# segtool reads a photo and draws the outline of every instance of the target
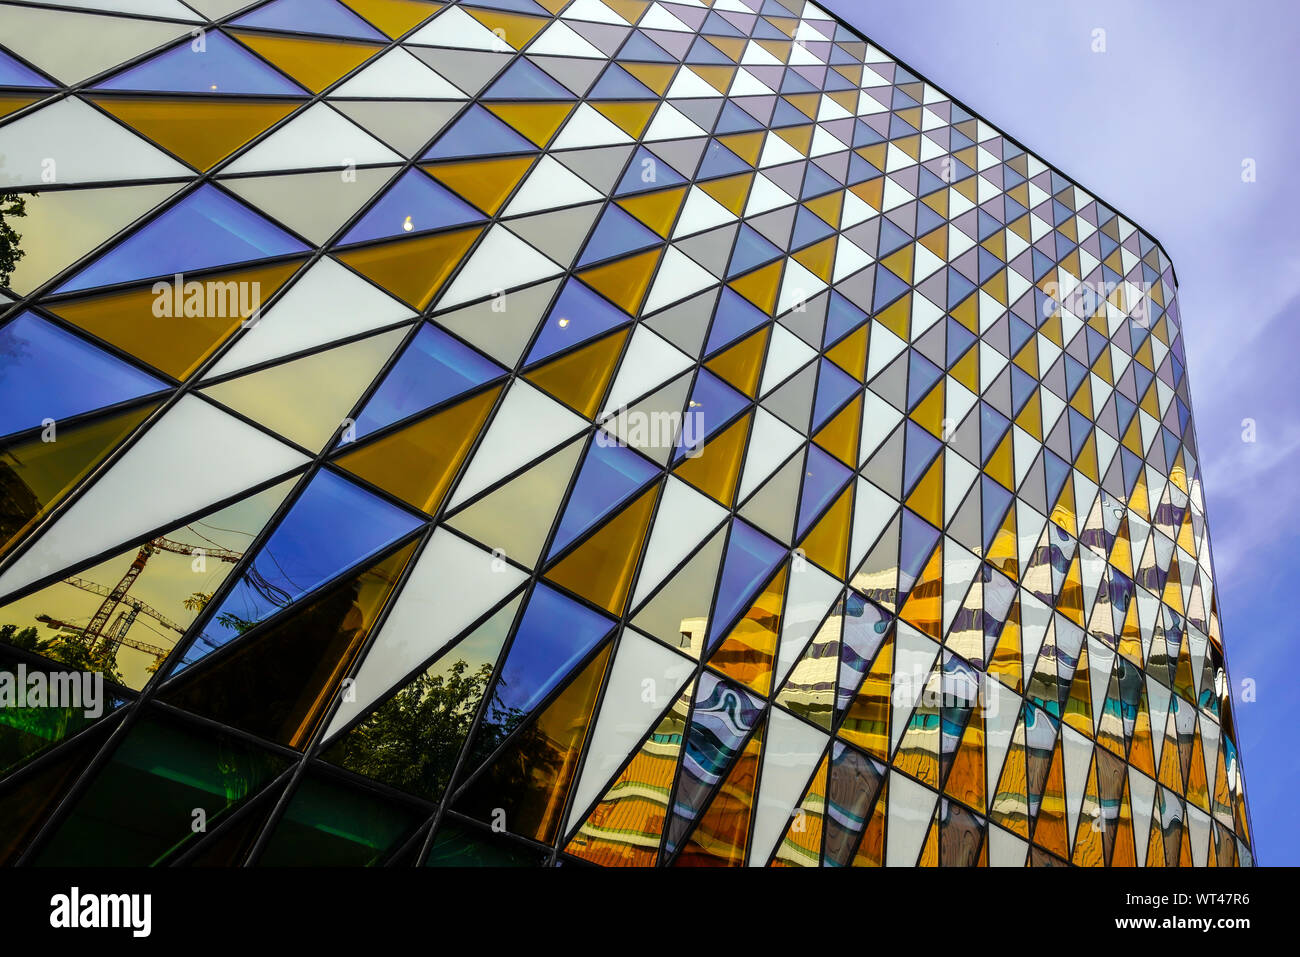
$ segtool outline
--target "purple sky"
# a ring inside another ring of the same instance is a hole
[[[1074,179],[1159,240],[1176,268],[1224,634],[1259,863],[1300,865],[1300,829],[1295,828],[1296,748],[1288,738],[1300,700],[1284,658],[1295,646],[1295,601],[1300,569],[1295,522],[1300,513],[1300,375],[1294,366],[1300,331],[1300,200],[1292,176],[1300,155],[1300,120],[1294,91],[1300,12],[1289,0],[1239,0],[1229,4],[1200,0],[1092,0],[1088,3],[1044,3],[1040,0],[821,0],[820,6],[841,16],[884,49]],[[1255,159],[1257,182],[1242,183],[1242,161]],[[1093,53],[1093,30],[1105,29],[1106,52]],[[1255,421],[1256,442],[1243,442],[1243,419]],[[1255,702],[1242,702],[1242,684],[1255,681]]]

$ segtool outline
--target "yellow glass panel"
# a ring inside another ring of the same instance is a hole
[[[624,329],[546,363],[525,374],[526,379],[577,410],[588,420],[595,415],[609,383],[617,367],[628,332]]]
[[[908,595],[899,616],[936,640],[941,637],[943,585],[943,547],[935,548],[918,580]],[[937,467],[941,460],[936,460]]]
[[[999,636],[989,661],[988,674],[1018,693],[1022,690],[1022,673],[1023,663],[1020,637],[1019,608],[1018,601],[1012,608]]]
[[[1009,490],[1014,490],[1013,454],[1012,433],[1009,431],[990,456],[984,467],[984,472],[1000,484]]]
[[[617,205],[664,238],[668,237],[686,194],[688,187],[682,186],[659,191],[640,194],[616,200]]]
[[[775,853],[772,863],[772,867],[815,867],[820,866],[822,838],[827,803],[828,757],[824,755],[798,808],[792,815],[792,819]]]
[[[490,30],[497,33],[507,43],[517,51],[525,46],[544,28],[551,22],[548,18],[512,13],[494,9],[465,6],[463,10],[471,15]]]
[[[889,759],[889,725],[892,708],[892,687],[895,635],[891,630],[848,710],[838,732],[841,737],[883,761]]]
[[[761,374],[771,326],[765,326],[706,361],[706,367],[750,398],[754,398]]]
[[[639,137],[646,127],[659,106],[659,101],[645,101],[615,102],[590,102],[591,106],[630,136]]]
[[[593,659],[521,734],[515,737],[480,777],[473,782],[456,808],[491,822],[503,810],[509,831],[547,844],[555,841],[569,792],[576,777],[580,756],[612,646],[609,642]]]
[[[850,468],[856,468],[857,464],[858,447],[861,431],[862,396],[859,394],[812,437],[816,443]]]
[[[816,119],[821,96],[819,92],[787,95],[781,98],[810,119]]]
[[[1027,792],[1027,773],[1025,739],[1025,721],[1022,713],[1004,763],[995,793],[991,797],[989,816],[991,820],[1027,840],[1029,836],[1029,812]]]
[[[157,407],[157,402],[149,404],[81,425],[55,428],[54,441],[43,441],[41,434],[0,448],[0,487],[3,491],[0,508],[0,556],[23,537]]]
[[[509,126],[540,147],[545,146],[568,117],[575,107],[574,103],[552,103],[493,103],[485,104],[489,110]]]
[[[758,597],[714,653],[708,663],[724,674],[746,685],[765,697],[770,690],[774,657],[779,637],[787,574],[783,567]]]
[[[643,493],[631,504],[551,568],[546,578],[594,602],[615,615],[621,615],[650,522],[658,492],[657,484]]]
[[[796,150],[802,155],[807,156],[813,134],[815,128],[813,124],[771,130],[774,134]]]
[[[441,3],[422,0],[342,0],[346,5],[378,28],[390,38],[395,39],[411,30],[445,6]]]
[[[311,39],[270,35],[232,29],[230,33],[315,94],[321,92],[384,48],[382,44],[334,38]]]
[[[906,341],[910,340],[910,325],[912,305],[912,293],[909,291],[892,304],[874,316],[874,320],[882,324],[900,338]]]
[[[362,448],[346,453],[336,461],[340,466],[429,514],[434,513],[440,505],[454,477],[477,437],[500,391],[495,387],[388,435]]]
[[[977,707],[972,714],[947,774],[944,791],[948,796],[981,812],[986,808],[985,737],[983,709]]]
[[[844,578],[847,572],[846,566],[853,497],[853,486],[851,482],[839,495],[836,501],[827,512],[809,531],[800,544],[809,560],[833,573],[837,577]]]
[[[751,132],[731,134],[718,137],[718,141],[750,165],[755,166],[759,161],[767,135],[766,131],[760,130]]]
[[[784,263],[781,258],[770,264],[729,282],[730,287],[765,313],[771,315],[775,302]]]
[[[713,36],[707,36],[703,38],[734,62],[739,62],[749,41],[745,38],[719,37]]]
[[[714,65],[712,66],[693,64],[690,69],[721,94],[726,94],[730,87],[736,72],[737,68],[733,66]]]
[[[687,457],[674,471],[677,476],[729,507],[732,505],[753,412],[744,416],[706,444],[699,455],[693,458]]]
[[[850,191],[878,212],[881,210],[883,201],[884,176],[877,176],[866,181],[849,187]],[[881,155],[883,163],[883,151]],[[857,152],[862,153],[863,149]]]
[[[702,190],[738,218],[743,212],[755,174],[751,173],[743,173],[698,184]]]
[[[942,439],[944,426],[943,420],[945,404],[945,386],[941,379],[912,410],[910,418],[937,438]]]
[[[1043,792],[1033,834],[1034,843],[1063,858],[1069,858],[1069,852],[1062,748],[1059,738],[1053,750],[1051,765]]]
[[[830,283],[837,245],[837,238],[832,236],[792,254],[794,259],[823,281]]]
[[[415,238],[402,238],[338,254],[338,258],[391,293],[419,310],[424,310],[483,230],[480,226],[471,228]]]
[[[639,310],[659,262],[663,247],[657,247],[639,254],[579,272],[578,277],[631,315],[635,315]]]
[[[886,818],[888,780],[882,784],[880,794],[871,817],[865,829],[851,866],[856,867],[882,867],[884,863],[884,837]]]
[[[694,682],[689,682],[673,706],[645,740],[634,758],[612,783],[567,847],[566,852],[581,859],[605,866],[653,866],[656,860],[678,761],[686,731],[686,718],[692,698]]]
[[[24,94],[0,94],[0,118],[15,112],[38,101],[41,97]]]
[[[676,74],[678,68],[677,64],[667,64],[620,62],[620,66],[648,88],[662,96],[667,90]]]
[[[166,314],[160,317],[154,307],[161,301],[153,286],[95,296],[47,306],[56,315],[103,340],[126,351],[176,379],[186,379],[248,318],[296,272],[304,261],[300,259],[291,262],[215,274],[170,289],[165,295]]]
[[[489,215],[495,215],[534,163],[533,156],[515,156],[426,165],[421,167],[445,186]]]
[[[763,730],[761,726],[750,739],[695,828],[690,839],[675,862],[675,866],[738,867],[743,865],[754,808]]]
[[[259,98],[93,96],[87,99],[200,171],[205,171],[288,115],[306,101]]]

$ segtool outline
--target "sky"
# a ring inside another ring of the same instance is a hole
[[[817,0],[890,54],[1069,176],[1159,240],[1176,271],[1221,616],[1257,860],[1266,865],[1300,865],[1300,834],[1294,809],[1299,761],[1289,741],[1300,693],[1286,661],[1296,639],[1294,592],[1300,585],[1300,389],[1294,361],[1300,337],[1300,195],[1290,181],[1300,153],[1300,113],[1295,92],[1295,45],[1300,36],[1300,10],[1289,0],[1073,0]],[[1243,162],[1253,160],[1254,182],[1243,182]]]

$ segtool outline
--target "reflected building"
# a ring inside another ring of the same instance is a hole
[[[256,0],[0,3],[0,146],[5,180],[25,204],[0,284],[0,697],[0,859],[12,864],[516,866],[1231,866],[1253,862],[1173,266],[1158,241],[1118,211],[824,10],[802,0]],[[17,696],[16,680],[33,672],[102,672],[107,693],[99,714]]]

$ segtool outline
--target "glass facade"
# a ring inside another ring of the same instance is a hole
[[[1126,218],[825,12],[802,0],[79,0],[57,7],[0,3],[0,281],[0,859],[19,864],[693,866],[1243,865],[1253,861],[1206,523],[1174,272],[1160,245]]]

